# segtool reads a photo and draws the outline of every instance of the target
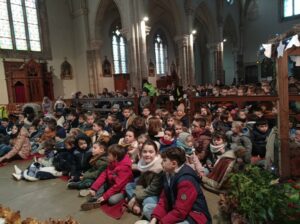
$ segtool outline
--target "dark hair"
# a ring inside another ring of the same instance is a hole
[[[135,140],[138,136],[136,131],[135,128],[134,129],[131,125],[126,131],[127,133],[129,131],[133,133],[134,135]],[[126,133],[125,134],[126,136]]]
[[[186,161],[186,155],[184,150],[180,148],[176,147],[171,147],[162,152],[161,157],[164,158],[162,159],[167,158],[172,161],[176,161],[179,167],[185,163]]]
[[[9,119],[7,118],[2,118],[1,122],[2,121],[5,122],[9,122]]]
[[[121,123],[119,122],[117,122],[112,125],[112,130],[116,133],[118,133],[122,131],[122,127],[123,128]]]
[[[94,120],[94,124],[95,124],[103,129],[105,128],[105,124],[104,121],[103,121],[99,119],[95,121]]]
[[[122,109],[122,111],[127,110],[128,110],[132,111],[133,109],[131,105],[124,105]]]
[[[193,120],[198,123],[200,127],[201,128],[205,128],[206,126],[206,120],[203,118],[197,118]]]
[[[121,161],[125,156],[127,152],[125,148],[120,145],[116,144],[112,144],[114,145],[109,146],[108,151],[108,153],[112,154],[113,156],[117,158],[118,161]]]
[[[145,141],[142,147],[143,149],[145,145],[150,145],[154,147],[156,153],[158,153],[158,149],[157,144],[153,141],[149,139]]]
[[[166,131],[170,131],[172,135],[172,137],[175,137],[176,136],[176,132],[174,128],[175,127],[167,127],[166,129],[165,127],[164,134]]]
[[[99,141],[97,141],[93,143],[93,145],[96,144],[100,147],[102,147],[103,148],[105,152],[107,152],[107,148],[106,145]]]
[[[268,121],[266,119],[262,118],[261,119],[257,119],[256,123],[255,124],[256,127],[263,125],[268,125]]]
[[[83,140],[86,141],[86,142],[88,146],[88,148],[89,148],[91,144],[91,141],[90,137],[89,137],[86,135],[82,133],[80,134],[76,137],[75,142],[76,147],[78,147],[78,144],[79,140]]]
[[[225,136],[224,132],[220,131],[217,131],[213,133],[212,136],[212,142],[213,140],[213,139],[220,138],[222,138],[224,142],[228,141],[226,139],[226,134]]]

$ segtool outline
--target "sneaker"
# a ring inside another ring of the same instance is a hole
[[[92,209],[99,208],[101,205],[101,203],[96,201],[97,202],[86,202],[81,205],[81,210],[84,211],[90,210]]]
[[[90,195],[90,191],[87,189],[83,189],[79,191],[79,196],[84,197],[88,197],[86,196]]]
[[[17,165],[14,165],[15,174],[21,175],[22,171],[20,168],[19,169]]]
[[[67,185],[68,189],[78,189],[78,183],[76,182],[69,182]]]
[[[134,223],[135,224],[147,224],[151,223],[147,220],[139,220]]]
[[[22,178],[21,174],[19,174],[13,173],[12,175],[16,181],[17,179],[18,181],[22,179]]]

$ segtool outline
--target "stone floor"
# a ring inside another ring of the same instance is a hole
[[[128,213],[124,214],[121,220],[116,220],[111,218],[106,215],[99,209],[84,212],[80,210],[80,204],[86,200],[77,196],[78,192],[74,190],[66,190],[66,182],[59,179],[48,180],[35,182],[19,181],[15,181],[10,174],[13,172],[13,164],[17,163],[20,168],[24,169],[30,162],[16,162],[0,168],[0,204],[10,208],[15,211],[20,210],[21,212],[22,219],[29,217],[34,217],[41,220],[46,220],[50,217],[55,218],[64,218],[71,216],[82,224],[89,224],[104,223],[106,224],[121,223],[131,224],[140,218]],[[218,196],[209,192],[205,191],[206,198],[212,217],[217,213],[217,208]]]

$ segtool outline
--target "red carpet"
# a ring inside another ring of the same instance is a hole
[[[67,182],[69,179],[69,177],[67,176],[60,176],[59,178],[62,180]]]
[[[111,217],[115,219],[120,219],[126,210],[126,209],[125,205],[124,207],[125,201],[123,198],[118,204],[114,205],[111,206],[106,203],[101,206],[100,209],[106,214]]]

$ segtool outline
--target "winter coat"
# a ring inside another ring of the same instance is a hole
[[[249,137],[243,134],[244,133],[237,134],[233,134],[233,132],[232,131],[228,131],[226,134],[228,142],[227,147],[232,150],[234,150],[239,146],[244,146],[247,151],[247,155],[246,153],[245,160],[246,162],[250,162],[251,155],[252,149],[252,143]]]
[[[164,140],[163,136],[159,141],[160,145],[160,151],[161,153],[165,151],[169,148],[175,146],[176,146],[176,139],[174,139],[170,141],[168,141]]]
[[[267,138],[271,130],[269,129],[264,133],[260,132],[255,126],[252,132],[251,140],[253,145],[252,146],[252,156],[257,156],[258,154],[261,158],[265,158],[266,150],[266,148]]]
[[[125,193],[125,188],[126,184],[130,182],[133,178],[132,169],[131,170],[132,163],[130,157],[126,154],[123,159],[120,161],[116,161],[108,164],[108,165],[105,171],[100,174],[100,175],[90,188],[95,191],[96,191],[105,183],[107,183],[109,188],[102,196],[104,200],[108,200],[112,195],[119,193]]]
[[[162,160],[160,156],[157,156],[152,163],[145,165],[143,159],[141,159],[138,163],[137,168],[141,173],[141,175],[138,180],[134,194],[138,202],[142,203],[143,200],[148,197],[153,196],[158,196],[161,192],[163,184],[163,177],[162,166],[161,164]]]
[[[99,175],[106,169],[108,162],[107,163],[107,158],[106,153],[105,155],[95,156],[92,157],[89,162],[91,166],[91,168],[83,174],[83,179],[92,179],[96,180]]]
[[[193,132],[192,134],[194,138],[194,142],[195,150],[199,152],[204,151],[202,150],[207,150],[211,141],[211,132],[207,129],[202,130],[204,131],[198,132]]]
[[[31,150],[31,145],[29,139],[29,134],[27,130],[23,127],[22,126],[18,135],[15,139],[12,140],[12,148],[5,156],[6,159],[10,159],[11,158],[18,154],[18,155],[24,159],[26,159],[29,157]]]
[[[74,152],[74,157],[75,161],[72,168],[71,172],[71,176],[80,177],[82,173],[87,171],[90,167],[90,166],[89,162],[92,156],[92,150],[90,149],[86,150],[76,149]]]
[[[69,149],[61,149],[63,150],[59,150],[55,156],[52,162],[56,170],[61,171],[66,174],[70,174],[68,173],[71,172],[73,166],[74,168],[75,164],[75,160],[74,151],[76,149],[67,150]]]
[[[205,198],[202,191],[200,187],[200,179],[192,168],[184,164],[180,170],[170,179],[170,183],[169,185],[167,177],[168,176],[164,175],[164,185],[163,192],[161,193],[159,201],[152,214],[152,216],[158,219],[159,223],[164,224],[171,224],[181,222],[185,220],[192,224],[195,223],[211,223],[211,218]]]

